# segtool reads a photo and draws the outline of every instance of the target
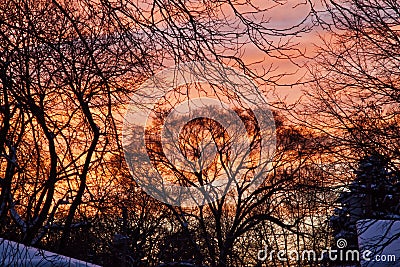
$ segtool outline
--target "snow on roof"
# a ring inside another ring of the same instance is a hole
[[[0,266],[13,266],[17,267],[21,266],[26,267],[45,267],[49,266],[56,267],[100,267],[100,266],[89,263],[47,251],[40,249],[28,246],[18,243],[0,238]]]
[[[368,257],[368,260],[361,258],[361,267],[376,267],[399,266],[400,254],[400,220],[382,220],[366,219],[357,221],[358,242],[360,250],[360,255],[368,249],[371,253]]]

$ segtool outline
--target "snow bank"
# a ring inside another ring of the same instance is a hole
[[[56,267],[100,267],[100,266],[64,256],[47,251],[28,246],[18,243],[0,238],[0,266],[31,267],[45,267],[49,266]]]

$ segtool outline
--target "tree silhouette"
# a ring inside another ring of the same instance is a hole
[[[287,72],[277,72],[273,66],[263,66],[262,71],[256,71],[252,61],[243,56],[250,47],[267,58],[291,61],[304,55],[294,42],[298,36],[310,29],[306,14],[304,20],[277,28],[271,26],[269,17],[274,15],[274,9],[285,3],[256,3],[234,0],[193,2],[189,1],[88,1],[84,0],[58,1],[4,0],[0,4],[0,232],[3,237],[34,246],[40,246],[107,265],[113,252],[113,238],[116,233],[129,237],[127,257],[152,266],[158,265],[160,242],[175,234],[164,230],[163,224],[174,223],[180,225],[179,235],[185,236],[199,260],[215,266],[243,265],[254,260],[256,253],[246,255],[247,247],[258,250],[252,236],[260,224],[269,223],[291,231],[302,214],[290,216],[276,209],[281,202],[290,203],[283,194],[294,187],[293,180],[304,162],[303,154],[296,151],[310,149],[299,146],[285,149],[298,139],[288,140],[279,156],[274,160],[276,172],[270,184],[265,184],[251,196],[246,196],[239,190],[243,197],[235,207],[225,199],[194,211],[188,211],[164,205],[144,194],[131,178],[124,161],[120,137],[123,114],[131,96],[144,80],[165,67],[187,61],[207,61],[225,63],[238,69],[259,84],[266,86],[276,86]],[[223,169],[215,163],[209,172],[191,176],[176,172],[187,183],[210,181]],[[215,136],[219,146],[223,163],[230,158],[223,133],[219,131]],[[180,143],[180,150],[187,150],[189,157],[196,158],[196,141],[191,149]],[[124,207],[128,219],[123,231],[120,223]],[[205,124],[213,135],[218,125],[211,123]],[[199,126],[194,123],[185,129],[188,135]],[[164,160],[159,154],[154,153],[154,160]],[[243,246],[241,237],[253,246]],[[291,150],[290,160],[282,155]],[[185,219],[189,221],[188,227],[184,229]],[[253,146],[258,145],[255,137]]]
[[[344,239],[348,242],[345,250],[359,250],[358,242],[357,221],[365,219],[374,219],[378,220],[393,219],[399,218],[400,213],[399,206],[400,196],[399,185],[399,173],[390,170],[390,163],[387,158],[378,154],[367,156],[360,160],[358,169],[355,171],[356,177],[352,183],[342,192],[337,200],[338,206],[335,210],[335,215],[330,218],[332,228],[335,241],[340,239]]]

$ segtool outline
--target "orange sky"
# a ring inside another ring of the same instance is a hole
[[[291,62],[286,60],[269,57],[250,43],[246,47],[246,51],[243,56],[243,60],[248,64],[261,61],[251,68],[261,72],[263,69],[268,68],[272,65],[273,71],[266,76],[269,77],[273,77],[284,73],[288,73],[277,82],[280,86],[276,86],[274,92],[268,88],[262,88],[271,93],[267,95],[271,102],[279,100],[276,98],[285,99],[288,104],[296,102],[302,95],[303,86],[286,86],[286,85],[295,83],[307,73],[307,69],[303,65],[309,63],[310,59],[314,57],[315,53],[315,44],[321,44],[319,35],[323,30],[314,29],[310,32],[306,33],[302,33],[290,40],[300,51],[305,53],[308,58],[300,57]],[[286,1],[281,1],[281,5],[275,4],[274,1],[268,1],[274,3],[273,7],[268,11],[262,12],[262,14],[269,18],[268,27],[275,29],[282,29],[289,28],[301,22],[306,19],[310,11],[310,7],[306,0],[288,0]],[[262,8],[266,8],[266,0],[256,0],[251,3]],[[279,42],[279,37],[267,37],[275,42]],[[321,9],[321,5],[317,0],[314,9]],[[307,18],[306,24],[311,26],[311,19]],[[289,40],[284,37],[280,40]]]

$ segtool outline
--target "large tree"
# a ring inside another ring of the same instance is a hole
[[[360,155],[381,154],[391,158],[398,158],[399,145],[398,124],[399,98],[398,91],[399,87],[400,45],[400,24],[399,5],[397,1],[350,0],[346,1],[325,1],[326,7],[325,12],[320,14],[321,24],[327,31],[318,50],[318,55],[311,67],[312,78],[314,82],[307,92],[311,100],[305,108],[304,112],[308,114],[308,125],[331,137],[333,146],[340,155],[348,157],[351,161],[355,162],[360,159]]]
[[[196,247],[193,233],[201,226],[203,252],[196,250],[196,255],[207,254],[208,262],[221,266],[236,264],[245,252],[239,251],[238,238],[266,220],[285,228],[296,220],[292,218],[286,223],[276,219],[270,208],[257,205],[265,203],[269,196],[266,192],[285,191],[292,174],[298,170],[303,154],[297,157],[299,164],[294,164],[288,174],[283,174],[270,185],[265,185],[243,203],[235,206],[229,212],[225,201],[213,203],[188,215],[177,207],[166,207],[144,195],[133,181],[128,181],[119,137],[124,106],[130,101],[130,96],[141,83],[163,67],[191,60],[221,62],[237,68],[261,85],[276,85],[286,72],[276,70],[270,65],[255,70],[253,63],[260,66],[259,60],[252,62],[246,52],[249,48],[270,59],[292,60],[303,55],[292,40],[310,28],[307,22],[308,14],[293,24],[271,27],[270,17],[274,15],[274,11],[281,3],[295,8],[302,5],[283,2],[259,5],[245,1],[157,1],[56,1],[5,0],[0,5],[0,174],[1,178],[0,217],[1,235],[32,245],[56,245],[60,251],[75,253],[78,238],[86,235],[88,242],[95,243],[99,240],[111,240],[115,231],[129,237],[134,259],[150,258],[158,254],[159,242],[151,239],[162,240],[170,229],[160,227],[168,222],[183,227],[179,232]],[[109,244],[105,241],[100,246],[92,245],[88,254],[110,252]],[[277,167],[289,164],[278,156],[276,160]],[[191,224],[184,228],[188,216],[199,225]],[[285,197],[280,195],[273,204],[278,205]],[[211,234],[216,236],[217,240],[209,239]],[[233,211],[238,215],[231,220]],[[125,223],[118,225],[120,217]],[[126,261],[127,255],[123,255],[122,262]],[[126,216],[119,216],[126,209]]]
[[[329,188],[336,193],[343,185],[351,190],[343,193],[339,199],[343,206],[351,206],[350,202],[366,202],[367,207],[359,207],[358,213],[363,209],[370,214],[354,215],[350,207],[336,210],[337,215],[333,230],[338,238],[348,236],[351,247],[356,245],[355,227],[354,220],[361,218],[385,219],[389,217],[382,204],[384,200],[376,194],[390,195],[396,188],[396,182],[386,184],[390,174],[398,173],[399,151],[399,106],[400,28],[399,1],[352,0],[336,1],[323,1],[325,7],[318,16],[321,27],[325,31],[321,42],[317,48],[317,55],[310,67],[311,81],[306,91],[308,101],[300,107],[296,117],[305,125],[323,137],[317,142],[317,146],[324,151],[325,159],[322,165],[329,174],[330,180]],[[380,184],[380,188],[372,189],[373,184]],[[373,202],[381,208],[372,208]]]

